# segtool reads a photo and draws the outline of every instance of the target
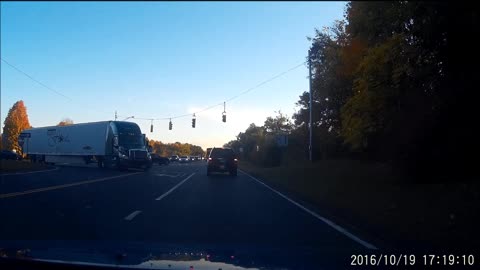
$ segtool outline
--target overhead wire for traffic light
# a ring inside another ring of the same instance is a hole
[[[198,114],[219,106],[224,105],[224,110],[222,113],[222,122],[226,122],[226,103],[246,94],[251,91],[262,86],[263,85],[280,77],[302,66],[308,62],[304,61],[303,62],[266,80],[232,97],[222,102],[207,107],[201,110],[197,111],[193,113],[192,124],[192,128],[195,128],[196,124],[196,114]],[[135,119],[142,120],[151,120],[153,126],[153,120],[169,120],[169,130],[172,130],[172,119],[180,118],[188,116],[192,114],[182,114],[184,115],[179,115],[171,117],[157,118],[140,118],[136,117]]]
[[[207,107],[201,110],[194,112],[194,115],[201,113],[214,108],[218,106],[224,105],[224,111],[222,114],[222,121],[226,123],[225,103],[233,100],[241,96],[246,94],[251,91],[258,88],[263,85],[280,77],[298,68],[307,63],[308,62],[304,61],[303,62],[264,81],[224,101]],[[5,59],[1,58],[2,61],[14,69],[30,79],[35,82],[39,84],[45,88],[71,101],[73,101],[71,98],[52,88],[37,80],[25,72],[21,70],[7,61]],[[171,120],[174,119],[190,116],[192,113],[160,118],[147,118],[135,117],[135,119],[140,120],[147,120],[151,121],[151,132],[153,132],[153,121],[160,120],[169,120],[169,129],[172,130],[172,124]],[[116,115],[116,117],[122,117],[117,115]]]
[[[221,102],[207,107],[201,110],[194,112],[194,114],[198,114],[219,106],[225,105],[225,103],[233,100],[252,91],[253,90],[258,88],[265,84],[266,84],[292,71],[306,64],[308,62],[304,61],[302,63],[298,64],[293,67],[274,76],[238,94]],[[184,114],[170,117],[156,118],[137,118],[137,117],[134,119],[145,120],[152,120],[150,119],[159,120],[168,120],[175,119],[189,116],[192,114],[190,113],[188,114]],[[222,115],[222,121],[224,122],[226,121],[226,117],[225,106],[224,109],[224,115],[223,113]],[[225,121],[223,121],[223,117],[225,117]]]

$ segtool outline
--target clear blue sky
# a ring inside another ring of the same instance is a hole
[[[161,118],[190,113],[221,102],[255,85],[304,61],[310,44],[305,37],[314,35],[314,29],[332,25],[334,20],[343,18],[345,2],[127,2],[1,2],[1,57],[43,83],[69,97],[71,101],[48,90],[1,62],[1,127],[10,108],[15,101],[22,99],[26,104],[31,125],[35,127],[54,125],[67,116],[76,123],[109,120],[113,120],[115,110],[123,117]],[[197,115],[197,128],[191,129],[191,117],[173,119],[173,131],[168,131],[168,121],[154,121],[154,133],[149,132],[150,121],[134,120],[148,137],[165,142],[186,142],[206,147],[222,145],[247,128],[251,122],[261,126],[267,116],[274,115],[274,110],[281,110],[291,116],[295,109],[295,103],[302,92],[308,90],[308,68],[303,66],[226,104],[227,123],[221,122],[222,106]]]

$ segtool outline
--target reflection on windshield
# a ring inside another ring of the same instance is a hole
[[[143,138],[142,136],[134,135],[124,135],[120,134],[119,137],[119,144],[127,148],[140,148],[144,147]]]
[[[153,268],[164,269],[169,269],[173,266],[177,269],[210,269],[235,270],[250,269],[254,270],[260,268],[246,268],[239,266],[222,262],[214,262],[206,260],[203,258],[198,260],[183,261],[167,260],[152,260],[146,261],[138,265],[139,268],[149,267]]]

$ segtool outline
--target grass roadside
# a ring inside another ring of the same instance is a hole
[[[20,161],[10,160],[0,160],[0,171],[3,172],[13,173],[16,172],[24,172],[31,171],[48,169],[49,168],[47,165],[38,163],[32,163],[28,161],[24,160]]]
[[[325,160],[309,164],[295,164],[288,166],[269,168],[260,168],[243,160],[238,164],[241,169],[263,180],[280,191],[285,191],[320,209],[325,209],[358,228],[394,246],[400,245],[404,246],[418,242],[435,247],[465,247],[478,246],[478,224],[475,220],[480,220],[480,197],[478,184],[415,184],[402,182],[395,177],[388,166],[377,163],[347,160]]]

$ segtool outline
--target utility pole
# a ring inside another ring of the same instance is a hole
[[[312,116],[312,104],[313,106],[312,97],[312,71],[311,54],[311,50],[309,50],[308,54],[309,74],[309,160],[312,161],[312,153],[313,149],[312,140],[313,131]]]

